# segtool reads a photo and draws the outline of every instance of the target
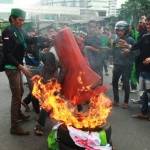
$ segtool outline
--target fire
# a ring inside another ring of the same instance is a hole
[[[33,85],[34,83],[32,94],[39,100],[40,104],[40,106],[50,113],[50,117],[63,122],[67,125],[73,126],[77,128],[95,128],[95,127],[104,125],[111,110],[111,101],[102,93],[98,95],[93,95],[90,100],[89,107],[87,111],[78,113],[75,107],[75,106],[70,103],[70,100],[66,100],[63,96],[60,95],[61,85],[55,80],[51,80],[48,82],[44,84],[42,81],[42,77],[38,76],[34,76],[33,79]],[[80,82],[82,82],[80,78]],[[86,90],[88,89],[87,87]]]

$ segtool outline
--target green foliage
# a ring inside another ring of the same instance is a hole
[[[122,4],[121,9],[119,11],[119,17],[118,15],[119,20],[129,20],[132,16],[132,19],[135,21],[132,23],[136,24],[141,16],[146,15],[144,16],[148,16],[150,13],[150,0],[127,0],[129,1],[125,2],[125,4]]]

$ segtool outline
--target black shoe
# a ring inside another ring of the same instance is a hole
[[[29,131],[25,131],[19,126],[15,126],[17,127],[12,127],[10,130],[10,134],[23,136],[24,135],[29,135],[31,133]]]

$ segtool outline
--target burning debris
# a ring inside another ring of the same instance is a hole
[[[43,83],[42,82],[42,78],[39,76],[35,76],[33,79],[34,86],[33,91],[33,95],[39,100],[41,107],[45,109],[46,111],[50,112],[50,117],[51,117],[62,123],[54,127],[49,136],[49,144],[51,148],[49,149],[53,150],[57,150],[58,149],[52,149],[53,145],[55,145],[54,148],[57,144],[56,140],[57,141],[60,141],[61,145],[62,139],[62,135],[66,138],[65,135],[72,141],[72,144],[76,145],[80,148],[81,147],[85,148],[85,150],[111,150],[111,145],[108,143],[111,143],[111,139],[110,137],[111,131],[107,131],[107,130],[111,130],[109,126],[109,129],[105,129],[107,118],[111,110],[111,104],[109,99],[102,93],[98,95],[94,95],[90,100],[89,107],[88,111],[78,113],[74,105],[71,104],[70,101],[66,100],[60,95],[61,85],[55,80],[51,80],[45,84]],[[60,134],[62,133],[60,132],[67,132],[64,134]],[[67,150],[66,147],[65,150]]]
[[[63,122],[67,125],[72,126],[76,128],[95,128],[98,126],[102,126],[106,124],[106,120],[111,110],[111,103],[109,99],[102,93],[98,95],[93,95],[90,100],[89,107],[88,111],[80,113],[76,112],[76,107],[72,104],[71,104],[69,100],[66,100],[59,94],[61,89],[61,85],[55,80],[51,80],[45,84],[42,83],[42,78],[39,76],[35,76],[33,79],[34,86],[33,89],[33,94],[39,101],[42,108],[49,112],[51,112],[50,115],[53,118],[59,121]]]
[[[42,82],[42,77],[38,76],[33,77],[33,95],[40,101],[40,106],[48,112],[50,112],[50,117],[62,123],[60,126],[54,127],[49,136],[49,146],[51,150],[67,150],[66,148],[60,148],[63,142],[63,146],[68,145],[68,144],[62,141],[68,138],[72,141],[72,145],[68,150],[75,150],[72,148],[76,146],[76,150],[81,150],[79,149],[88,150],[112,150],[110,133],[108,134],[105,128],[107,123],[107,119],[112,107],[110,99],[104,95],[104,88],[100,85],[101,77],[96,74],[88,65],[82,55],[77,45],[73,35],[69,29],[66,28],[57,33],[55,44],[60,62],[67,72],[65,76],[63,84],[59,84],[56,79],[49,80],[49,82],[45,83]],[[86,111],[78,112],[76,108],[77,104],[81,104],[87,102],[88,109]],[[59,44],[63,42],[63,46]],[[64,138],[60,138],[63,134]],[[74,59],[76,61],[74,64]],[[64,134],[61,133],[64,132]]]

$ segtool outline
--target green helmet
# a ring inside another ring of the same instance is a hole
[[[125,21],[118,21],[115,25],[115,30],[122,30],[129,31],[129,24]]]

